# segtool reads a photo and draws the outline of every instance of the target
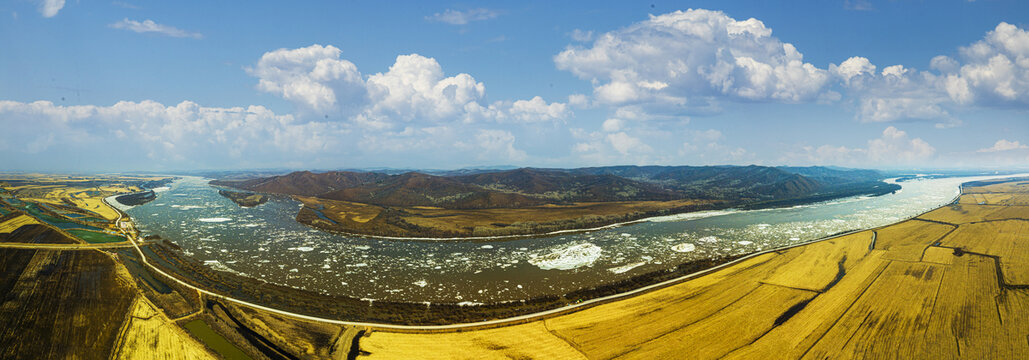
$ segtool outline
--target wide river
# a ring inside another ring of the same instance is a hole
[[[173,182],[168,190],[159,192],[156,200],[127,210],[143,234],[158,234],[179,244],[186,253],[214,268],[306,290],[369,299],[420,302],[474,303],[524,299],[546,294],[561,294],[708,257],[750,253],[825,237],[842,231],[875,227],[902,220],[947,203],[958,194],[960,183],[987,178],[971,177],[913,180],[900,183],[903,188],[896,193],[877,197],[856,197],[786,208],[746,211],[709,211],[657,218],[628,226],[557,236],[496,241],[460,241],[386,240],[329,234],[297,223],[294,217],[302,204],[285,196],[273,196],[267,203],[254,208],[241,208],[223,196],[203,178],[189,177]]]

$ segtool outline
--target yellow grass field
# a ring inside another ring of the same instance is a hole
[[[1029,358],[1029,207],[1012,200],[1029,194],[1027,185],[1000,184],[967,189],[992,196],[971,202],[966,194],[958,206],[947,206],[919,217],[931,221],[913,220],[751,258],[718,271],[668,287],[582,310],[520,325],[473,331],[425,334],[373,330],[358,342],[369,359],[442,358],[472,359],[487,358],[637,358],[758,359],[889,358]],[[1019,191],[1005,198],[1004,191]],[[983,200],[999,204],[977,204]]]
[[[106,176],[83,177],[48,175],[10,175],[0,174],[0,179],[28,180],[32,183],[2,187],[21,200],[57,206],[73,206],[90,215],[113,221],[118,217],[117,211],[103,203],[102,199],[109,196],[142,191],[138,186],[127,185],[123,182],[145,180],[158,180],[162,177]]]
[[[34,218],[30,216],[24,215],[20,215],[12,219],[0,223],[0,233],[8,233],[12,232],[25,225],[36,224],[40,223]]]
[[[211,359],[218,358],[202,344],[188,335],[184,330],[171,321],[162,313],[153,307],[142,297],[138,297],[130,316],[130,320],[123,330],[116,352],[112,358],[139,359]]]

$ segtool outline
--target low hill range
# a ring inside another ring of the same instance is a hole
[[[550,204],[562,204],[583,202],[644,201],[664,201],[682,199],[705,199],[735,202],[755,202],[802,198],[821,195],[891,192],[896,189],[881,182],[884,176],[874,170],[838,169],[823,167],[769,167],[752,165],[748,166],[620,166],[567,169],[546,169],[528,168],[463,175],[442,176],[413,172],[395,175],[374,172],[334,171],[319,173],[300,171],[284,175],[242,180],[215,180],[211,184],[264,193],[311,196],[329,200],[347,201],[386,206],[426,206],[453,209],[521,208]]]
[[[770,167],[752,166],[618,166],[565,169],[520,168],[511,170],[462,172],[443,175],[409,172],[398,174],[359,171],[299,172],[267,177],[215,180],[210,184],[261,193],[290,195],[304,204],[296,217],[299,222],[321,229],[352,234],[394,237],[476,237],[544,234],[555,231],[593,228],[650,217],[703,210],[783,206],[857,195],[879,195],[896,191],[900,186],[881,182],[884,176],[876,171],[817,167]]]

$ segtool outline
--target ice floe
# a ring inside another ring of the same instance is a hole
[[[635,262],[637,263],[633,263],[617,267],[610,268],[607,270],[615,274],[619,274],[624,273],[635,268],[643,265],[647,263],[645,262]]]
[[[718,242],[719,239],[717,237],[713,236],[706,236],[699,239],[698,242],[709,243],[713,243]]]
[[[216,223],[232,221],[232,219],[231,218],[219,217],[216,217],[212,218],[202,218],[198,219],[198,221],[208,223]]]
[[[588,243],[568,244],[552,248],[551,252],[544,255],[530,258],[528,262],[544,270],[568,270],[586,266],[591,266],[601,255],[602,249],[594,244]]]
[[[695,244],[689,243],[680,243],[682,244],[678,244],[671,247],[672,250],[678,252],[690,252],[694,251],[696,248]]]
[[[646,221],[655,222],[659,222],[680,221],[701,219],[711,217],[731,214],[737,212],[737,210],[728,209],[730,210],[716,210],[692,212],[686,213],[662,216],[653,217],[645,219]]]

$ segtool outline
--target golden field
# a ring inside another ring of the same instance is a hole
[[[1013,182],[965,189],[958,202],[893,225],[861,231],[823,241],[754,256],[709,273],[661,288],[573,312],[507,325],[457,331],[396,331],[335,325],[292,318],[213,299],[177,285],[156,274],[146,280],[130,270],[135,252],[114,250],[6,249],[0,255],[0,318],[0,352],[4,358],[95,358],[188,359],[218,358],[227,345],[246,358],[266,358],[269,350],[304,359],[603,359],[726,358],[730,359],[933,358],[1009,359],[1029,356],[1029,208],[1019,200],[1029,196],[1029,183]],[[9,215],[0,227],[13,229],[38,222],[29,215]],[[28,187],[6,189],[22,195],[53,192],[61,186]],[[334,217],[367,218],[371,212],[355,208]],[[200,336],[186,327],[199,321],[212,332]],[[418,208],[426,214],[440,209]],[[171,288],[160,290],[161,281]],[[335,209],[325,206],[327,216]]]
[[[600,305],[588,309],[520,325],[464,332],[416,334],[374,330],[359,340],[369,359],[436,358],[443,359],[537,358],[642,359],[675,358],[787,358],[1029,358],[1029,207],[1020,204],[1029,194],[1029,185],[1007,183],[968,189],[958,205],[946,206],[908,221],[751,258],[704,276],[626,299]],[[968,191],[990,195],[982,205],[969,203]]]

